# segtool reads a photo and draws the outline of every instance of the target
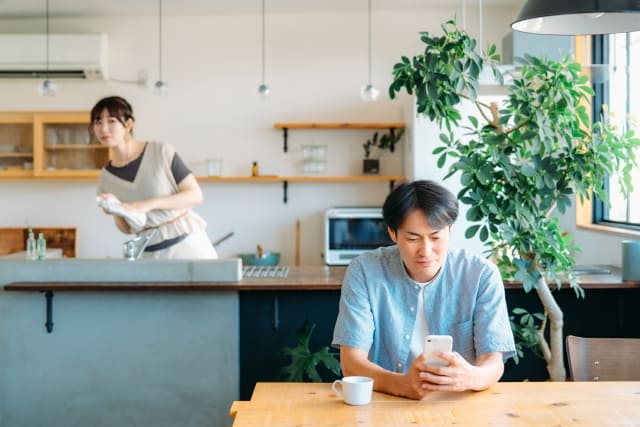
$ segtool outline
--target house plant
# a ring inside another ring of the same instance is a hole
[[[281,350],[281,354],[290,358],[290,363],[280,369],[280,376],[283,381],[303,382],[307,378],[313,382],[321,382],[322,378],[317,369],[318,364],[322,366],[338,377],[341,373],[340,364],[336,353],[330,351],[328,346],[323,347],[314,352],[310,351],[310,339],[316,325],[312,324],[305,320],[303,324],[296,332],[296,347],[286,347]]]
[[[563,314],[549,285],[553,283],[559,288],[564,277],[580,297],[583,293],[570,269],[576,263],[572,253],[578,249],[559,227],[557,213],[563,214],[575,195],[581,199],[594,194],[605,201],[602,185],[606,176],[618,173],[624,190],[631,190],[631,169],[637,162],[633,153],[640,143],[631,130],[619,132],[606,116],[592,124],[586,107],[593,93],[587,77],[580,75],[581,66],[566,58],[559,62],[527,56],[521,60],[521,74],[509,85],[507,98],[503,105],[482,103],[478,98],[479,76],[484,66],[489,64],[500,81],[501,76],[494,65],[500,60],[494,45],[483,55],[478,53],[475,39],[457,28],[453,20],[442,25],[442,36],[420,35],[426,50],[410,59],[404,56],[394,67],[392,83],[388,91],[392,99],[403,89],[414,95],[418,113],[437,122],[441,127],[440,144],[432,153],[438,156],[438,167],[445,167],[448,158],[452,161],[445,178],[458,174],[462,187],[457,197],[469,207],[466,218],[473,223],[465,232],[467,239],[478,234],[499,266],[505,278],[513,278],[522,282],[525,291],[536,291],[545,313],[532,313],[516,308],[512,322],[516,336],[520,338],[517,352],[521,356],[523,347],[536,347],[545,359],[551,380],[564,380],[566,376],[563,358]],[[464,100],[474,103],[478,114],[462,118],[459,105]],[[458,128],[465,132],[464,137],[459,136]]]
[[[365,155],[363,161],[363,174],[379,174],[379,159],[385,150],[389,150],[392,154],[395,150],[395,146],[403,135],[404,133],[404,129],[390,129],[389,133],[384,133],[380,136],[377,131],[373,134],[372,138],[368,139],[363,145]]]

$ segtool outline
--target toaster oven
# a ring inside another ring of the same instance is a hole
[[[325,211],[325,246],[324,256],[326,265],[347,265],[351,260],[364,252],[383,246],[389,246],[394,244],[390,238],[387,230],[387,226],[383,219],[382,209],[378,207],[337,207]]]

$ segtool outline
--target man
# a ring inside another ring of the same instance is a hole
[[[375,390],[419,400],[431,391],[484,390],[499,380],[504,370],[503,360],[514,355],[515,346],[509,322],[501,276],[494,264],[464,250],[449,248],[451,228],[458,215],[458,202],[448,190],[431,181],[416,181],[400,185],[387,198],[383,207],[383,214],[391,239],[397,244],[365,253],[351,262],[346,272],[342,287],[339,313],[336,323],[332,345],[340,348],[341,367],[344,375],[359,375],[373,377]],[[426,365],[422,352],[424,340],[427,334],[453,336],[453,352],[438,353],[439,357],[447,361],[449,366]]]

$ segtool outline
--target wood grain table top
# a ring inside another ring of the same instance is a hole
[[[482,392],[445,393],[437,392],[417,401],[374,392],[372,402],[365,406],[348,406],[334,394],[329,383],[257,383],[251,400],[234,402],[230,410],[230,416],[234,418],[234,427],[341,426],[473,426],[497,425],[510,426],[640,426],[640,382],[501,382]]]

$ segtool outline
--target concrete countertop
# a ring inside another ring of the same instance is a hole
[[[150,260],[144,259],[133,261],[122,259],[97,259],[66,258],[62,259],[50,259],[39,261],[31,261],[23,259],[0,259],[0,286],[16,282],[174,282],[238,282],[242,277],[242,264],[240,259],[236,258],[212,260]]]

